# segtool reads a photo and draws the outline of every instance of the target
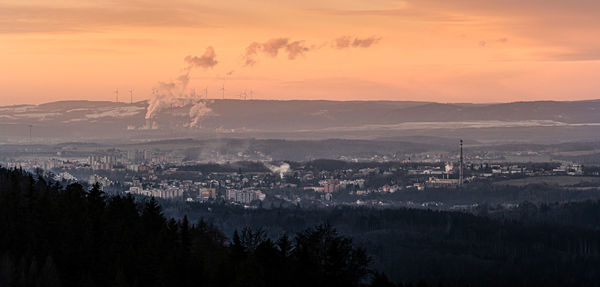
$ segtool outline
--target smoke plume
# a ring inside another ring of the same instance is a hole
[[[212,47],[208,47],[202,56],[185,56],[184,61],[187,65],[184,69],[184,73],[179,76],[174,80],[169,82],[159,82],[153,90],[153,96],[149,102],[145,118],[149,122],[156,119],[157,113],[164,109],[171,108],[181,108],[186,106],[190,106],[189,115],[190,122],[186,125],[189,127],[199,127],[202,120],[212,110],[208,107],[209,101],[201,98],[201,96],[188,92],[188,86],[190,79],[190,74],[194,68],[201,68],[206,69],[211,68],[217,65],[216,54]],[[152,122],[151,126],[145,128],[157,128],[156,122]]]
[[[269,168],[272,173],[279,173],[280,177],[283,178],[286,173],[290,172],[290,166],[288,163],[284,163],[279,166],[277,166],[269,164],[265,164],[267,168]]]
[[[201,120],[207,115],[213,111],[208,107],[209,101],[207,100],[197,100],[193,102],[191,107],[189,111],[189,115],[190,119],[189,127],[200,127]]]

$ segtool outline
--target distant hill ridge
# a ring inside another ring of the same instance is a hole
[[[403,129],[442,129],[455,128],[454,122],[528,122],[526,126],[537,126],[540,120],[542,126],[552,126],[590,124],[600,123],[600,100],[574,101],[546,101],[479,104],[400,101],[338,101],[316,100],[225,100],[209,100],[196,125],[192,119],[196,114],[192,104],[161,105],[151,119],[145,119],[149,101],[141,101],[130,104],[104,101],[64,101],[36,105],[0,106],[0,143],[4,137],[26,137],[25,126],[32,125],[34,136],[68,136],[67,140],[87,140],[90,136],[119,138],[139,135],[168,137],[173,134],[185,136],[191,133],[206,132],[225,134],[245,134],[268,133],[291,133],[310,134],[320,130],[327,137],[327,133],[341,131],[348,133],[395,129],[394,125],[404,124]],[[417,125],[413,123],[440,123],[440,125]]]

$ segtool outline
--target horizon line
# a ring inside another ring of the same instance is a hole
[[[407,100],[338,100],[318,99],[320,100],[312,99],[246,99],[248,100],[229,98],[211,98],[207,99],[197,99],[200,101],[224,101],[247,102],[296,102],[294,101],[303,102],[338,102],[342,103],[361,102],[386,102],[436,104],[459,105],[463,104],[476,105],[494,105],[501,104],[524,103],[555,102],[560,103],[589,102],[600,101],[600,98],[583,100],[541,100],[519,101],[495,102],[447,102],[429,101]],[[45,102],[37,104],[24,104],[0,105],[0,107],[36,106],[59,103],[78,102],[101,103],[108,103],[129,105],[133,105],[144,102],[147,103],[152,99],[139,100],[132,103],[124,102],[119,102],[104,100],[90,100],[82,99],[80,100],[62,100]],[[182,97],[181,99],[186,99]]]

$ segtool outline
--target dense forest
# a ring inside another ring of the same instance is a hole
[[[369,259],[363,250],[353,247],[351,239],[341,236],[329,225],[320,225],[298,233],[292,237],[283,236],[274,241],[266,237],[263,231],[244,228],[228,239],[221,231],[202,221],[192,224],[185,217],[181,220],[167,219],[162,213],[160,205],[153,199],[137,202],[131,197],[106,197],[97,184],[87,192],[82,185],[75,183],[64,188],[18,170],[0,169],[0,286],[307,286],[313,284],[321,286],[359,286],[373,277],[376,285],[387,280],[380,274],[370,274]]]
[[[600,231],[600,200],[586,200],[588,201],[569,202],[561,203],[557,202],[551,203],[540,203],[536,204],[526,201],[519,204],[518,208],[508,209],[496,206],[483,205],[477,208],[474,212],[478,214],[501,220],[517,220],[521,222],[537,224],[541,223],[551,225],[573,226],[593,230]]]
[[[97,185],[88,188],[76,183],[64,187],[19,170],[0,169],[0,286],[327,286],[394,286],[390,281],[400,285],[435,286],[578,286],[596,285],[600,277],[600,231],[589,224],[575,226],[567,221],[555,224],[550,218],[509,216],[478,216],[465,213],[407,209],[340,208],[318,209],[278,208],[250,210],[222,204],[199,204],[159,202],[153,199],[137,200],[131,197],[105,195]],[[552,207],[552,214],[568,214],[572,208]],[[598,203],[589,203],[592,210]]]
[[[220,204],[198,204],[163,202],[166,214],[175,217],[186,214],[191,218],[202,218],[227,233],[244,226],[255,228],[263,227],[272,238],[300,231],[319,223],[328,222],[344,235],[353,238],[355,244],[365,249],[370,257],[372,268],[385,273],[394,282],[426,282],[431,285],[472,286],[509,286],[544,285],[548,286],[581,285],[595,285],[600,276],[600,202],[588,201],[575,203],[537,205],[525,202],[513,210],[477,210],[478,216],[467,213],[398,208],[343,207],[306,209],[300,208],[260,208],[254,210]]]

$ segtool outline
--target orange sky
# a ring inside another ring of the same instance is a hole
[[[94,100],[114,100],[114,89],[119,88],[121,99],[128,98],[127,90],[134,89],[134,100],[148,99],[158,83],[174,81],[191,64],[183,59],[187,56],[197,57],[191,70],[188,91],[194,87],[199,94],[207,86],[210,97],[220,97],[219,87],[224,83],[226,98],[236,98],[243,90],[252,91],[255,98],[272,99],[391,100],[421,100],[443,102],[496,102],[526,100],[574,100],[599,98],[600,84],[600,1],[534,0],[405,0],[309,0],[203,1],[179,0],[169,1],[147,0],[112,1],[108,0],[0,0],[0,105],[79,99]],[[215,54],[204,54],[210,46]]]

